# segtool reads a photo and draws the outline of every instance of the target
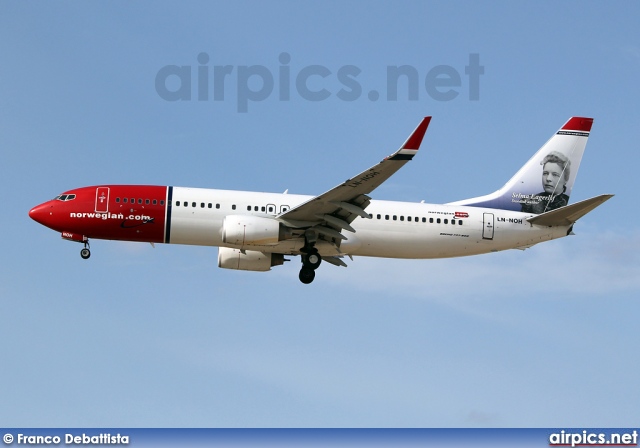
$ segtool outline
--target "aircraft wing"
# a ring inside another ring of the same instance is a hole
[[[595,197],[553,210],[528,218],[526,220],[532,224],[546,226],[564,226],[573,224],[573,223],[615,195],[610,194],[605,194]]]
[[[397,151],[374,166],[349,179],[330,190],[278,216],[278,220],[292,227],[303,228],[312,226],[328,240],[332,238],[336,240],[346,239],[340,232],[344,229],[355,232],[350,223],[357,217],[370,218],[364,210],[370,203],[369,193],[379,186],[409,161],[417,152],[432,117],[425,117],[401,147]]]

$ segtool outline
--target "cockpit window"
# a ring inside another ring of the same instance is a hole
[[[54,200],[67,201],[69,201],[75,199],[76,195],[74,194],[62,194],[64,195],[60,195],[54,198]]]

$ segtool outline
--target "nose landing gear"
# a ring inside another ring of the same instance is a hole
[[[89,243],[87,239],[84,243],[85,247],[80,251],[80,255],[82,259],[86,259],[85,260],[89,258],[91,254],[90,255]]]
[[[78,242],[84,244],[84,248],[80,251],[80,255],[82,259],[87,259],[90,257],[89,240],[87,236],[81,234],[77,234],[72,232],[64,231],[61,235],[62,239],[70,241]]]

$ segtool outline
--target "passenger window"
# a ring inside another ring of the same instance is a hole
[[[259,207],[257,206],[255,206],[254,209],[255,212],[258,212],[259,211]]]
[[[400,216],[400,221],[404,221],[404,216]]]
[[[448,224],[448,219],[444,219],[444,224]]]
[[[141,198],[138,199],[138,204],[142,204],[143,202]]]
[[[412,219],[409,215],[407,218],[408,223],[409,221],[410,223]]]
[[[427,223],[425,222],[427,221],[425,217],[423,217],[422,220],[423,223]]]
[[[429,223],[433,223],[434,222],[433,218],[429,218]]]
[[[437,223],[440,224],[441,223],[441,219],[439,218],[437,218]]]
[[[273,206],[269,206],[268,208],[268,212],[271,213],[275,212],[274,211],[274,207]]]
[[[236,204],[232,205],[232,210],[236,210],[236,205],[234,205]]]
[[[212,203],[208,203],[208,208],[211,209],[212,207]]]
[[[248,212],[249,211],[251,211],[251,207],[249,204],[247,207]]]
[[[155,198],[152,202],[153,205],[157,205],[157,201]]]
[[[176,206],[180,206],[180,201],[176,201]]]
[[[261,209],[262,212],[265,212],[266,209],[265,206],[262,206]]]
[[[385,215],[385,220],[389,220],[389,215]]]
[[[396,221],[397,219],[397,215],[393,215],[393,220]]]
[[[131,198],[130,200],[131,204],[135,204],[135,198]]]
[[[196,202],[192,202],[192,207],[195,207],[193,208],[197,207],[197,206]]]
[[[381,215],[379,214],[377,214],[377,219],[380,220],[381,219]]]
[[[205,203],[203,203],[205,202],[201,203],[201,208],[205,208]]]
[[[165,205],[164,204],[164,200],[161,200],[160,203],[161,206]],[[171,201],[168,201],[168,205],[171,205]]]
[[[128,203],[128,198],[123,198],[123,203]]]
[[[120,198],[118,196],[116,199],[116,203],[119,203],[120,202]]]
[[[463,223],[462,219],[461,221],[460,219],[458,222],[459,225],[462,225]]]
[[[220,204],[218,204],[220,203],[216,204],[216,209],[220,209]]]

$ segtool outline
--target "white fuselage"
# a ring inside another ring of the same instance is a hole
[[[338,253],[334,245],[321,241],[316,246],[322,256],[347,255],[413,259],[454,257],[486,253],[515,248],[522,248],[567,235],[570,226],[543,227],[531,224],[525,219],[533,215],[525,213],[469,206],[372,200],[366,210],[372,219],[357,218],[350,224],[357,232],[341,231],[348,239],[343,241]],[[276,244],[237,246],[223,243],[221,228],[227,215],[249,215],[267,217],[274,217],[309,200],[313,196],[174,187],[170,219],[171,233],[170,243],[195,245],[218,246],[285,254],[298,254],[305,241],[300,238],[285,240]]]

